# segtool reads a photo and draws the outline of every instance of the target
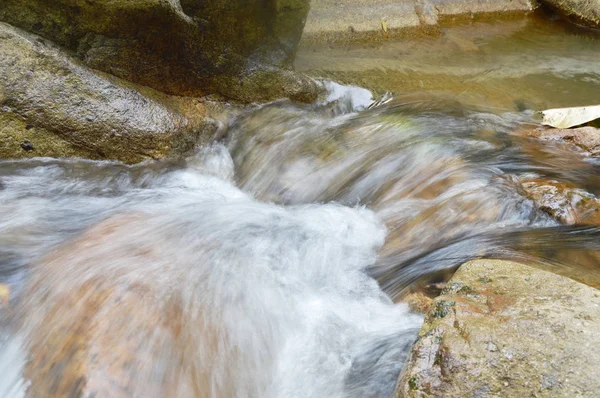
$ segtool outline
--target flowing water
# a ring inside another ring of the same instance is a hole
[[[575,89],[547,102],[560,105],[600,102],[600,43],[592,32],[567,32],[564,27],[523,21],[510,34],[494,25],[464,28],[478,33],[476,45],[513,60],[487,83],[489,58],[465,60],[478,83],[458,94],[431,87],[375,98],[365,89],[323,82],[329,94],[316,104],[298,105],[285,101],[254,107],[231,120],[226,140],[201,149],[186,160],[126,166],[110,162],[40,159],[0,162],[0,282],[11,287],[11,307],[2,311],[2,339],[0,350],[0,397],[39,396],[75,396],[81,392],[100,391],[102,396],[179,397],[390,397],[402,364],[423,320],[401,301],[406,293],[446,280],[457,266],[474,257],[516,258],[600,287],[600,230],[595,227],[562,226],[525,196],[519,180],[527,175],[569,182],[596,195],[600,194],[600,162],[573,152],[559,143],[542,143],[510,133],[536,124],[535,113],[523,105],[539,101],[526,93],[551,93],[572,82]],[[342,51],[349,63],[378,54],[384,59],[406,43],[391,42],[376,48],[353,48]],[[435,67],[424,63],[422,72],[400,57],[391,60],[389,76],[431,74]],[[457,49],[442,50],[432,38],[422,39],[437,56],[455,59]],[[436,72],[456,81],[457,72],[442,62]],[[535,58],[545,65],[531,73]],[[299,62],[316,55],[299,55]]]

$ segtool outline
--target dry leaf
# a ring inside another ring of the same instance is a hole
[[[0,284],[0,304],[6,304],[9,302],[10,296],[10,288],[8,285]]]
[[[569,128],[575,126],[581,125],[600,118],[600,105],[594,105],[596,106],[591,106],[568,108],[553,109],[542,111],[543,117],[542,124],[551,126],[557,128]]]

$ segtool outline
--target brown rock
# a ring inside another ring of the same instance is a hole
[[[600,129],[593,127],[585,127],[570,129],[560,129],[545,127],[541,127],[533,130],[526,130],[518,133],[519,135],[523,135],[538,138],[542,140],[549,141],[561,142],[579,150],[581,150],[588,156],[600,157]]]
[[[445,288],[441,296],[434,301],[399,381],[396,397],[542,397],[595,397],[600,386],[597,373],[600,363],[596,348],[600,341],[597,331],[600,326],[600,292],[570,279],[516,263],[496,260],[476,260],[463,265]]]
[[[553,180],[535,179],[521,179],[521,185],[528,197],[535,202],[540,209],[546,212],[559,221],[564,224],[581,224],[600,225],[600,200],[590,193],[575,187],[569,184]]]
[[[227,332],[217,324],[218,317],[184,314],[185,309],[181,298],[160,284],[161,275],[149,275],[131,283],[124,283],[122,272],[149,272],[145,265],[160,262],[163,249],[159,243],[151,247],[138,245],[133,237],[140,233],[140,226],[148,221],[143,214],[112,217],[90,229],[74,241],[60,248],[34,267],[20,307],[20,320],[27,337],[25,347],[30,357],[24,373],[30,383],[27,393],[29,397],[140,397],[232,397],[251,393],[236,388],[237,361],[245,358],[228,339]],[[221,369],[220,378],[213,377],[212,367]],[[129,267],[116,266],[108,272],[108,266],[127,262]]]
[[[409,306],[412,311],[424,314],[427,313],[433,301],[434,300],[421,292],[416,292],[408,295],[403,299]]]
[[[600,27],[600,3],[596,0],[542,0],[542,2],[550,6],[568,19],[577,23],[596,28]]]

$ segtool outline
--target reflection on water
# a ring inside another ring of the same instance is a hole
[[[386,41],[376,43],[337,45],[311,45],[300,49],[296,61],[296,68],[314,75],[369,88],[379,93],[392,92],[396,94],[421,91],[435,91],[448,94],[467,103],[510,110],[533,109],[541,110],[555,107],[580,106],[599,103],[600,81],[598,66],[600,59],[600,33],[557,21],[549,22],[547,16],[534,15],[529,18],[489,23],[479,22],[442,28],[438,36]]]
[[[600,287],[600,230],[596,227],[562,226],[528,199],[518,179],[523,175],[557,179],[600,195],[599,164],[585,160],[555,142],[540,143],[512,132],[535,123],[533,111],[496,106],[495,100],[474,105],[465,95],[418,93],[397,95],[373,105],[367,91],[325,83],[331,95],[318,105],[296,105],[283,101],[248,110],[232,121],[227,139],[185,160],[132,166],[76,160],[0,161],[0,283],[12,285],[11,311],[3,310],[0,355],[0,396],[17,397],[28,387],[33,396],[63,396],[96,393],[100,396],[181,397],[379,397],[391,395],[404,358],[423,319],[400,302],[405,292],[448,278],[454,268],[470,258],[485,256],[524,260]],[[584,48],[598,45],[582,36],[572,55],[581,59],[592,56]],[[510,54],[497,43],[475,41],[478,47],[497,46],[493,53]],[[526,91],[502,93],[516,101]],[[522,31],[520,27],[507,36],[512,39]],[[510,86],[511,77],[496,77]],[[486,90],[497,89],[492,78]],[[558,62],[554,67],[565,68],[571,64]],[[589,78],[600,79],[596,70]]]

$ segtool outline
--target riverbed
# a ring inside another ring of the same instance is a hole
[[[600,287],[600,232],[597,227],[563,226],[526,196],[519,182],[524,178],[544,178],[567,182],[600,196],[599,159],[584,157],[558,142],[541,142],[513,133],[538,124],[537,110],[600,103],[600,36],[592,31],[534,18],[443,27],[439,35],[374,43],[302,48],[295,66],[319,79],[327,93],[316,104],[300,105],[284,100],[248,108],[229,120],[226,138],[185,159],[126,166],[119,163],[66,159],[0,160],[0,283],[11,286],[13,311],[4,310],[4,339],[0,361],[0,397],[23,396],[28,383],[22,376],[27,352],[44,346],[46,336],[64,335],[68,345],[77,341],[68,331],[74,317],[89,315],[92,325],[110,324],[116,352],[134,351],[144,341],[143,355],[122,355],[125,390],[142,396],[331,397],[390,397],[404,361],[423,319],[403,302],[406,295],[446,281],[461,263],[477,257],[506,258],[543,264],[546,269]],[[111,350],[97,328],[80,332],[90,338],[88,356]],[[107,294],[100,311],[92,311],[86,302]],[[99,378],[107,371],[90,365],[91,372]],[[42,392],[49,375],[34,387]],[[136,335],[134,343],[120,336]]]

